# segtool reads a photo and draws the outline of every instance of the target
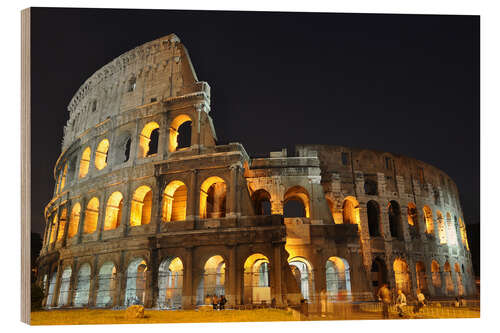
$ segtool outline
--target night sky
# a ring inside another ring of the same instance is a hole
[[[121,54],[144,43],[171,33],[177,34],[188,50],[199,80],[208,82],[212,89],[212,113],[219,143],[241,142],[251,156],[258,157],[285,147],[291,152],[295,144],[318,143],[374,149],[407,155],[434,165],[448,174],[458,185],[466,223],[480,223],[479,195],[479,16],[335,14],[142,10],[108,10],[35,8],[32,12],[32,93],[31,115],[32,127],[32,229],[40,233],[44,228],[43,209],[52,196],[54,186],[53,167],[61,151],[63,128],[70,115],[66,107],[82,83],[101,67]]]

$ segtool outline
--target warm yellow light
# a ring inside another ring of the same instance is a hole
[[[98,170],[100,170],[107,166],[107,155],[109,147],[109,142],[106,138],[99,143],[99,144],[96,151],[95,161],[95,165]]]
[[[88,147],[83,151],[80,163],[79,178],[83,178],[84,177],[88,174],[90,163],[91,151],[90,147]]]

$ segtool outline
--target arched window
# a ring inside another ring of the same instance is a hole
[[[462,241],[463,244],[468,251],[469,251],[469,247],[467,237],[466,228],[464,223],[462,219],[460,217],[459,219],[460,233]]]
[[[134,304],[144,304],[146,289],[146,276],[148,268],[146,262],[142,258],[138,258],[131,261],[127,269],[127,275],[125,295],[124,305],[128,307],[129,305]]]
[[[94,197],[87,203],[87,208],[85,212],[84,227],[84,233],[86,234],[94,233],[97,227],[99,211],[99,200],[95,197]]]
[[[432,281],[434,287],[438,292],[442,285],[441,272],[439,263],[437,261],[433,260],[431,265]]]
[[[343,204],[343,223],[346,224],[357,224],[358,219],[357,218],[357,210],[359,205],[356,200],[346,199]]]
[[[109,230],[116,229],[120,224],[122,214],[123,200],[123,195],[119,192],[113,192],[110,196],[107,202],[105,215],[104,230]]]
[[[198,280],[196,299],[196,305],[207,304],[205,300],[208,295],[207,302],[211,302],[211,296],[214,295],[220,296],[225,294],[225,272],[226,266],[223,257],[219,255],[214,255],[207,260],[202,270]]]
[[[102,170],[107,164],[108,154],[109,144],[109,140],[107,139],[103,139],[99,144],[96,151],[95,160],[95,165],[98,170]]]
[[[83,178],[88,174],[90,163],[91,154],[91,150],[90,147],[88,147],[83,151],[80,163],[79,178]]]
[[[67,216],[67,210],[65,207],[60,213],[58,230],[57,235],[57,241],[59,241],[63,239],[66,224]]]
[[[415,204],[410,202],[408,205],[407,210],[407,214],[408,224],[410,228],[410,233],[414,238],[419,231],[418,214],[417,208]]]
[[[84,263],[80,268],[78,272],[77,278],[76,289],[74,294],[74,298],[73,305],[76,307],[80,307],[87,306],[89,302],[90,281],[91,279],[91,268],[88,263]]]
[[[81,207],[80,203],[76,203],[73,207],[71,213],[70,220],[68,228],[68,238],[70,238],[76,235],[78,231],[79,220],[80,220]]]
[[[202,184],[200,190],[200,218],[212,218],[225,217],[226,203],[226,184],[222,178],[215,176],[213,176],[206,179]]]
[[[51,225],[50,238],[49,243],[53,243],[56,239],[57,234],[56,236],[58,221],[58,217],[56,212],[53,216]]]
[[[150,187],[143,185],[136,189],[133,196],[131,204],[130,226],[138,226],[148,224],[150,223],[151,216],[152,200],[152,191]]]
[[[182,182],[178,180],[174,180],[168,184],[163,193],[162,220],[166,222],[173,221],[181,221],[186,219],[187,197],[187,189],[186,185]]]
[[[376,181],[371,179],[366,179],[364,185],[365,194],[368,195],[378,195],[378,186]]]
[[[244,298],[243,300],[244,304],[260,303],[263,301],[271,302],[271,297],[269,281],[269,271],[268,267],[269,261],[267,257],[260,253],[249,255],[244,264],[244,287],[243,285],[244,293]]]
[[[66,184],[66,178],[68,167],[67,162],[64,166],[62,173],[60,185],[60,190],[61,192],[64,188]]]
[[[439,211],[437,211],[437,218],[438,232],[439,236],[440,244],[446,244],[447,242],[446,227],[442,213]]]
[[[454,294],[455,292],[455,288],[453,282],[451,268],[451,267],[448,261],[444,265],[444,278],[445,282],[446,290],[447,295],[450,296]]]
[[[169,133],[169,152],[173,152],[177,150],[191,146],[191,135],[192,119],[187,115],[183,114],[177,116],[172,122],[170,126]]]
[[[459,296],[463,296],[465,292],[463,282],[462,276],[462,272],[458,263],[455,263],[454,268],[456,276],[457,286]]]
[[[408,266],[405,260],[399,258],[394,261],[393,268],[395,276],[396,288],[402,290],[407,296],[410,292],[411,288],[409,271],[408,270]]]
[[[375,237],[380,236],[380,211],[378,203],[372,200],[370,200],[367,204],[367,213],[368,221],[369,233],[371,237]]]
[[[326,263],[326,289],[328,296],[329,300],[339,300],[343,301],[348,300],[352,297],[351,296],[350,271],[348,262],[345,259],[337,257],[330,257]]]
[[[131,92],[135,90],[136,86],[136,80],[135,76],[133,77],[128,81],[127,92]]]
[[[434,224],[432,215],[432,211],[428,206],[424,206],[423,208],[424,216],[426,224],[426,233],[432,235],[434,234]]]
[[[151,123],[146,124],[140,134],[139,139],[139,145],[138,154],[140,158],[142,158],[156,154],[158,150],[159,132],[159,127],[158,123],[154,122],[149,122]]]
[[[254,210],[256,215],[271,215],[271,195],[267,191],[263,189],[259,189],[252,194],[252,201],[254,206]]]
[[[159,267],[158,278],[158,307],[161,309],[180,309],[182,306],[183,273],[183,263],[179,257],[172,258],[171,256],[162,261]]]
[[[293,186],[287,190],[284,196],[284,200],[283,213],[285,218],[292,217],[303,217],[310,218],[310,209],[309,196],[307,191],[303,187],[299,186]]]
[[[68,305],[69,303],[69,299],[70,283],[71,279],[72,271],[70,267],[66,267],[63,272],[61,278],[59,292],[58,305],[59,307]]]
[[[421,291],[425,292],[428,290],[427,288],[426,271],[424,263],[420,261],[419,260],[416,264],[416,272],[417,282],[417,286]]]
[[[448,211],[446,215],[446,220],[449,243],[451,245],[457,245],[458,241],[457,243],[456,223],[456,217],[454,222],[454,219],[453,221],[451,215]]]
[[[96,301],[96,307],[109,307],[113,305],[113,297],[117,282],[116,275],[116,268],[113,262],[107,261],[100,267],[97,279],[98,285]]]
[[[297,257],[289,259],[289,264],[292,270],[292,272],[300,289],[301,293],[303,299],[310,300],[314,294],[313,277],[313,272],[312,267],[309,261],[304,258],[300,257]]]
[[[388,210],[390,229],[391,236],[398,239],[403,240],[403,232],[401,222],[401,212],[399,204],[396,201],[392,200],[394,201],[390,201],[389,205]]]

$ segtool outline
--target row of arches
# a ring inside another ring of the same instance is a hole
[[[71,266],[66,266],[62,272],[57,302],[54,302],[57,271],[51,272],[46,301],[46,307],[62,307],[66,306],[79,307],[95,306],[100,307],[109,307],[117,305],[119,292],[119,280],[115,264],[111,261],[106,261],[99,268],[93,284],[90,263],[82,263],[73,282],[72,270]],[[242,288],[242,304],[259,304],[264,301],[271,302],[271,287],[273,283],[270,274],[270,262],[268,257],[261,253],[254,253],[247,258],[243,265]],[[165,257],[158,266],[158,284],[156,302],[154,306],[160,309],[181,309],[184,293],[184,266],[180,257]],[[227,284],[226,279],[226,261],[222,255],[213,255],[205,261],[198,277],[193,279],[196,283],[195,305],[210,304],[212,295],[226,295]],[[144,258],[138,257],[131,260],[125,271],[125,291],[122,305],[127,306],[131,304],[145,304],[148,291],[148,282],[151,277],[149,265]],[[351,296],[350,271],[349,265],[345,259],[337,257],[330,257],[325,264],[326,278],[326,284],[325,288],[331,300],[349,300]],[[294,257],[288,261],[304,299],[311,300],[314,294],[314,271],[309,261],[301,257]],[[95,294],[95,304],[91,301],[92,287]],[[44,275],[43,283],[45,288],[48,276]]]
[[[199,217],[204,218],[214,218],[225,217],[226,211],[226,197],[227,187],[225,181],[221,177],[211,176],[204,180],[200,187],[200,196]],[[186,220],[188,192],[187,186],[181,180],[172,180],[165,188],[162,194],[161,220],[166,222]],[[133,193],[130,202],[130,213],[129,226],[134,227],[149,224],[151,220],[153,197],[152,188],[146,185],[140,185]],[[117,229],[121,224],[124,204],[124,197],[121,192],[115,191],[107,198],[104,214],[103,231]],[[83,217],[83,234],[93,234],[97,229],[99,219],[100,203],[98,197],[92,197],[87,203]],[[56,239],[57,232],[57,240],[63,239],[66,217],[66,208],[64,208],[59,216],[55,214],[49,219],[50,223],[48,234],[49,243],[53,243]],[[80,203],[75,203],[71,209],[67,237],[70,238],[76,235],[78,231],[82,208]]]
[[[442,269],[437,261],[434,259],[431,263],[431,273],[430,282],[431,280],[436,295],[441,295],[453,296],[457,293],[460,295],[465,295],[465,288],[463,276],[463,270],[458,263],[455,262],[454,269],[456,280],[456,290],[453,280],[451,266],[447,260]],[[411,280],[409,267],[405,259],[396,258],[393,263],[394,280],[396,289],[401,289],[407,295],[411,293]],[[387,268],[384,261],[377,257],[372,261],[371,273],[372,285],[375,291],[384,283],[388,282]],[[416,287],[425,293],[429,293],[428,278],[426,267],[423,261],[417,261],[415,264]]]
[[[174,118],[170,124],[169,130],[169,144],[168,151],[173,152],[191,146],[191,130],[192,120],[188,115],[182,114]],[[160,136],[160,126],[157,122],[153,121],[144,125],[138,137],[137,158],[143,158],[156,155],[158,151]],[[115,139],[115,149],[113,162],[116,164],[124,163],[129,160],[131,151],[132,137],[129,132],[124,132]],[[97,145],[94,156],[94,165],[97,170],[102,170],[109,164],[110,142],[108,138],[104,138]],[[77,170],[71,170],[71,172],[78,171],[78,178],[85,178],[88,174],[91,166],[92,148],[88,146],[83,149],[80,158],[80,162]],[[56,193],[59,193],[65,187],[68,170],[68,163],[65,163],[58,173],[56,185]]]

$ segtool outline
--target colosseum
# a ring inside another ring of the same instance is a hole
[[[94,307],[117,308],[139,303],[149,308],[168,309],[192,309],[205,304],[207,295],[225,295],[229,307],[266,303],[280,307],[296,305],[303,300],[312,303],[325,294],[332,303],[374,300],[374,291],[385,282],[413,297],[418,287],[431,297],[471,296],[476,294],[471,259],[457,186],[443,171],[421,161],[392,153],[330,145],[297,145],[292,157],[286,150],[271,152],[267,158],[251,158],[240,143],[218,145],[215,127],[210,114],[210,85],[198,79],[187,51],[176,35],[171,34],[137,47],[121,55],[94,73],[79,89],[68,105],[69,119],[65,127],[61,153],[54,168],[55,185],[53,197],[44,210],[46,223],[42,250],[38,259],[38,283],[45,292],[43,307]]]

